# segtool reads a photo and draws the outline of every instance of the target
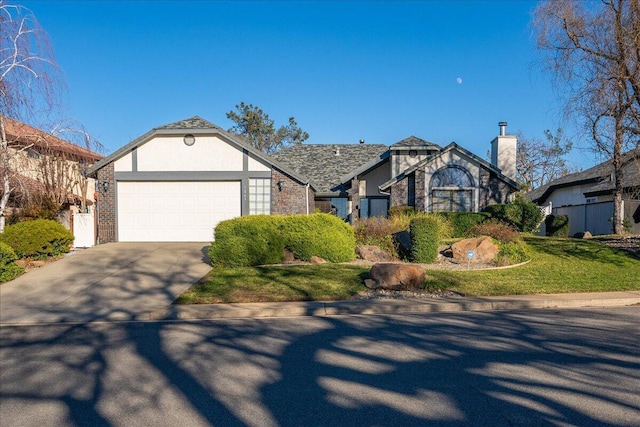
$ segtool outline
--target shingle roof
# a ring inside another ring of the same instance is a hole
[[[342,176],[364,164],[378,158],[389,149],[385,144],[297,144],[272,155],[275,159],[298,172],[307,176],[315,185],[318,194],[335,192]]]
[[[614,173],[612,160],[608,160],[586,170],[566,175],[549,183],[539,187],[527,193],[525,197],[529,200],[537,203],[544,202],[549,195],[556,189],[575,185],[584,184],[591,182],[595,184],[588,192],[590,193],[614,189],[613,182],[606,179]],[[623,164],[631,161],[634,157],[640,161],[640,147],[623,154]],[[626,186],[629,187],[640,185],[640,172],[627,177]]]
[[[93,152],[87,149],[62,139],[52,134],[5,116],[3,119],[5,124],[5,130],[8,140],[17,142],[23,144],[32,144],[36,147],[69,154],[81,159],[95,161],[102,159],[102,155]]]
[[[439,145],[422,139],[412,135],[402,140],[395,143],[391,146],[391,149],[405,148],[406,149],[425,148],[442,149]]]
[[[172,123],[160,126],[154,129],[218,129],[222,129],[214,124],[196,115],[190,118],[182,120]]]

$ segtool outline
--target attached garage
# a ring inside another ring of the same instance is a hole
[[[214,228],[220,221],[241,216],[241,181],[201,182],[125,182],[117,183],[118,241],[149,241],[168,242],[181,241],[208,242],[212,241]]]
[[[274,162],[272,158],[226,132],[219,127],[197,116],[155,128],[122,147],[87,170],[87,175],[96,179],[97,205],[97,244],[119,241],[126,242],[212,242],[216,225],[221,221],[246,215],[269,214],[308,213],[310,209],[304,201],[313,199],[308,179]]]

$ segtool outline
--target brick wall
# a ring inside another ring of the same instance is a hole
[[[479,188],[480,194],[479,201],[480,203],[479,210],[482,210],[488,206],[500,203],[506,203],[511,190],[510,190],[509,186],[499,179],[496,175],[492,174],[487,169],[480,169],[480,176]]]
[[[98,226],[97,235],[99,244],[107,243],[116,241],[116,187],[114,177],[114,164],[110,163],[98,171],[98,179],[100,182],[105,181],[110,184],[106,193],[101,190],[98,196],[97,206]]]
[[[308,196],[309,202],[308,207],[306,204],[306,185],[299,183],[288,176],[275,169],[272,169],[271,178],[271,214],[307,214],[307,208],[309,213],[313,213],[315,208],[314,198],[315,196],[314,192],[310,187]],[[282,191],[278,187],[278,182],[282,182]]]
[[[402,180],[395,183],[390,187],[390,207],[403,206],[407,206],[408,200],[408,184],[407,177],[404,177]]]
[[[426,197],[426,185],[427,187],[425,169],[421,168],[415,171],[415,211],[426,211],[426,206],[427,202]]]

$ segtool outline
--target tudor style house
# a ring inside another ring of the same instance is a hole
[[[258,214],[309,214],[317,210],[331,212],[349,221],[372,216],[386,216],[390,206],[408,206],[427,211],[478,211],[491,204],[505,202],[520,188],[514,180],[516,137],[506,134],[506,123],[500,122],[500,134],[492,141],[492,163],[488,162],[453,143],[442,147],[415,137],[410,137],[391,146],[376,144],[303,144],[288,148],[270,156],[259,151],[215,125],[197,116],[155,128],[127,144],[89,169],[88,174],[96,179],[101,192],[97,202],[99,243],[118,241],[212,241],[214,227],[222,220],[240,216]]]
[[[445,147],[411,136],[388,147],[384,145],[350,144],[339,145],[325,144],[302,144],[291,147],[274,154],[275,158],[299,173],[308,176],[316,189],[315,207],[322,211],[332,211],[346,220],[387,215],[389,207],[406,206],[428,212],[451,211],[479,211],[492,204],[507,202],[512,194],[520,190],[520,186],[515,182],[515,169],[517,136],[506,134],[506,122],[499,122],[499,135],[491,141],[492,162],[488,162],[453,142]]]

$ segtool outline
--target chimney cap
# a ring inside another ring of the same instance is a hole
[[[501,136],[505,136],[506,134],[506,129],[507,123],[506,121],[502,121],[500,122],[499,123],[499,128],[500,130],[499,135]]]

